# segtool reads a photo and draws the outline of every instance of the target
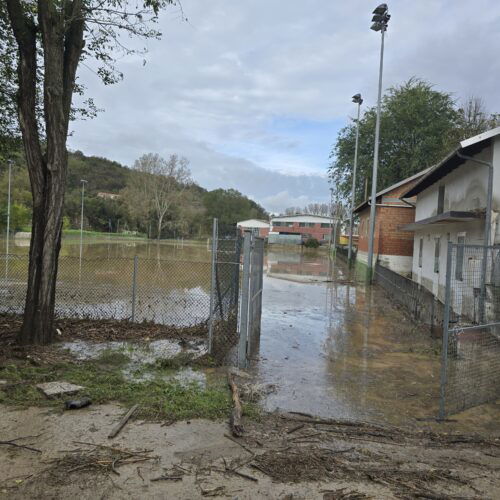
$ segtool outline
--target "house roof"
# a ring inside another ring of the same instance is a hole
[[[404,179],[380,191],[376,195],[376,199],[377,199],[385,194],[389,193],[389,192],[402,186],[405,184],[415,180],[423,176],[429,172],[433,167],[430,167],[410,177]],[[358,213],[368,206],[371,199],[371,195],[367,200],[364,201],[360,204],[354,209],[354,213]]]
[[[440,162],[436,165],[413,186],[406,192],[401,197],[411,197],[415,196],[463,164],[466,160],[459,157],[458,153],[465,153],[468,155],[476,155],[491,144],[492,139],[500,134],[500,127],[493,129],[460,142],[458,147],[450,153]]]
[[[269,227],[270,225],[269,221],[267,221],[259,219],[250,219],[238,222],[237,223],[237,227],[263,227],[261,228]]]
[[[278,220],[280,221],[294,219],[306,217],[309,218],[313,218],[321,220],[325,220],[330,221],[332,217],[328,216],[323,216],[311,214],[295,214],[293,215],[289,215],[272,217],[271,221]]]

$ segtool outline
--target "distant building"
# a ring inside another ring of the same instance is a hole
[[[248,219],[250,220],[245,220],[237,223],[237,227],[240,228],[240,231],[250,230],[256,235],[265,238],[268,236],[270,229],[270,223],[266,221],[262,220],[254,219]]]
[[[104,199],[113,200],[120,198],[120,195],[115,193],[102,192],[98,192],[97,195],[97,197]]]
[[[415,207],[411,203],[415,198],[403,201],[399,197],[419,181],[430,169],[427,169],[417,174],[403,180],[377,193],[376,198],[376,216],[374,240],[374,257],[381,265],[401,274],[411,274],[413,253],[413,234],[400,230],[401,225],[412,223],[415,219]],[[371,197],[355,208],[354,213],[359,215],[357,260],[368,263],[369,224],[370,220]]]
[[[282,235],[294,235],[300,237],[304,240],[310,238],[314,238],[321,242],[329,241],[331,233],[332,226],[330,217],[305,214],[299,214],[295,215],[274,217],[271,220],[271,233]]]
[[[500,127],[461,142],[459,147],[433,168],[414,185],[405,192],[403,196],[416,197],[416,216],[414,222],[403,227],[412,235],[413,253],[412,279],[433,293],[439,300],[443,301],[446,283],[447,253],[447,241],[462,244],[484,245],[485,225],[489,170],[487,166],[461,157],[463,155],[482,161],[491,161],[493,165],[493,192],[490,235],[490,244],[500,244]],[[460,285],[460,293],[469,288],[469,297],[474,297],[474,289],[478,289],[481,275],[481,259],[474,255],[464,255],[464,249],[457,253],[462,258],[456,262],[452,278]],[[469,303],[462,305],[463,311],[457,310],[458,305],[454,305],[455,311],[474,318],[479,305],[472,298]],[[488,269],[490,273],[486,278],[488,282],[500,287],[500,274],[494,275],[500,267],[500,262],[493,262]]]

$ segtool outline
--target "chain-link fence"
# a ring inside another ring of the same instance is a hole
[[[137,322],[150,322],[173,326],[201,326],[207,329],[208,325],[210,297],[210,261],[199,262],[176,260],[135,258],[84,258],[60,256],[56,289],[56,316],[62,318],[130,320]],[[8,255],[0,257],[0,313],[22,314],[24,308],[29,260],[28,256]]]
[[[265,244],[263,238],[257,237],[250,232],[245,232],[243,248],[243,270],[241,302],[240,334],[238,352],[238,366],[242,368],[246,367],[248,360],[255,356],[259,348],[262,306],[264,255]]]
[[[500,246],[488,247],[474,245],[454,244],[450,242],[448,246],[443,334],[440,411],[440,418],[489,401],[493,401],[500,397]]]
[[[238,319],[240,288],[241,237],[237,228],[233,226],[221,226],[214,220],[212,244],[212,258],[211,287],[212,293],[210,303],[209,338],[209,353],[219,362],[234,362],[234,348],[238,340]]]

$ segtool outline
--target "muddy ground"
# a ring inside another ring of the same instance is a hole
[[[64,413],[40,408],[19,411],[0,405],[0,495],[11,499],[52,498],[155,498],[190,499],[207,497],[249,499],[267,498],[298,499],[426,498],[433,499],[492,499],[500,497],[500,441],[451,433],[435,433],[423,428],[419,431],[341,421],[316,420],[304,415],[290,414],[269,414],[256,421],[246,421],[244,437],[231,439],[227,421],[190,420],[167,425],[138,420],[130,422],[115,439],[108,439],[107,435],[125,411],[117,405],[107,404]]]

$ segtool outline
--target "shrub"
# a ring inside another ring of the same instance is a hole
[[[307,248],[318,248],[320,245],[319,241],[315,238],[311,238],[307,239],[304,245]]]

